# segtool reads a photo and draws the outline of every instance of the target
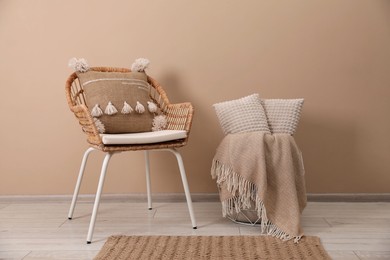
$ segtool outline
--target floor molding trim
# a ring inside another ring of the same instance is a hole
[[[72,199],[72,195],[0,195],[0,203],[18,203],[39,202],[43,202],[70,203]],[[101,202],[121,202],[125,201],[130,202],[147,202],[147,197],[146,193],[131,193],[127,194],[102,194],[101,198]],[[184,193],[156,193],[152,195],[152,201],[161,203],[166,202],[184,202],[186,201]],[[216,193],[191,193],[191,197],[193,202],[215,202],[219,201],[219,195]],[[94,202],[95,196],[94,194],[80,194],[78,197],[78,203]]]
[[[308,201],[315,202],[390,202],[390,193],[308,193],[307,195]]]
[[[309,202],[390,202],[390,193],[308,193],[307,198]],[[0,203],[18,203],[41,202],[70,203],[73,195],[0,195]],[[101,198],[101,202],[121,202],[125,201],[130,202],[146,202],[147,198],[145,193],[132,193],[128,194],[103,194]],[[184,193],[156,193],[152,195],[152,201],[161,203],[168,202],[186,202]],[[191,195],[193,202],[215,202],[219,201],[219,197],[218,193],[192,193]],[[80,194],[77,202],[84,203],[89,203],[94,201],[95,195],[93,194]]]

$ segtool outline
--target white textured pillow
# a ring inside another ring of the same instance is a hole
[[[298,125],[300,117],[301,110],[305,99],[262,99],[261,102],[265,110],[268,122],[269,128],[272,133],[286,133],[292,135],[294,134]]]
[[[212,105],[215,109],[218,118],[224,134],[230,134],[242,132],[261,131],[265,132],[270,133],[265,112],[258,94],[254,94],[238,99],[219,103]]]

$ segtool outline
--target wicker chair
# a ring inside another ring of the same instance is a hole
[[[193,106],[189,103],[171,104],[165,92],[156,80],[148,76],[148,83],[151,85],[149,94],[151,99],[156,103],[167,118],[168,124],[167,129],[172,130],[183,130],[187,133],[184,138],[156,143],[141,143],[120,145],[122,144],[109,145],[105,144],[103,138],[104,135],[99,134],[92,117],[87,107],[83,89],[79,81],[76,73],[72,73],[69,77],[66,83],[66,96],[69,107],[78,120],[83,132],[87,135],[87,141],[90,147],[84,153],[70,208],[68,218],[72,219],[73,214],[83,176],[84,171],[89,154],[93,151],[100,150],[106,154],[104,158],[97,190],[86,243],[91,244],[97,214],[107,168],[109,161],[113,154],[128,151],[144,151],[145,157],[146,178],[147,188],[148,208],[152,209],[149,160],[149,151],[169,151],[175,155],[178,163],[187,202],[193,229],[197,228],[189,189],[186,176],[183,162],[180,154],[176,149],[187,144],[192,122],[193,112]],[[106,72],[130,72],[130,69],[119,68],[95,67],[90,70]]]

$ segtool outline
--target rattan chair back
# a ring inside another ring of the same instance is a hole
[[[183,146],[187,144],[188,139],[191,128],[194,110],[192,104],[188,102],[177,104],[171,104],[165,92],[159,83],[148,75],[147,79],[150,86],[149,96],[158,106],[159,108],[166,117],[168,122],[167,129],[172,130],[183,130],[187,131],[187,138],[178,140],[155,144],[129,145],[104,145],[99,132],[96,126],[85,101],[85,97],[83,88],[78,79],[77,73],[73,73],[67,79],[65,88],[67,101],[70,109],[74,114],[78,120],[83,132],[87,135],[87,140],[90,145],[103,151],[145,150],[163,148],[171,148]],[[94,67],[89,70],[105,72],[130,72],[130,70],[125,68],[99,67]]]

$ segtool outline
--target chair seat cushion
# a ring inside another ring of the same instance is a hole
[[[187,137],[187,132],[184,130],[164,130],[160,131],[148,132],[137,133],[115,134],[101,134],[102,142],[107,145],[115,145],[136,144],[146,144],[163,142],[175,140],[182,139]]]

